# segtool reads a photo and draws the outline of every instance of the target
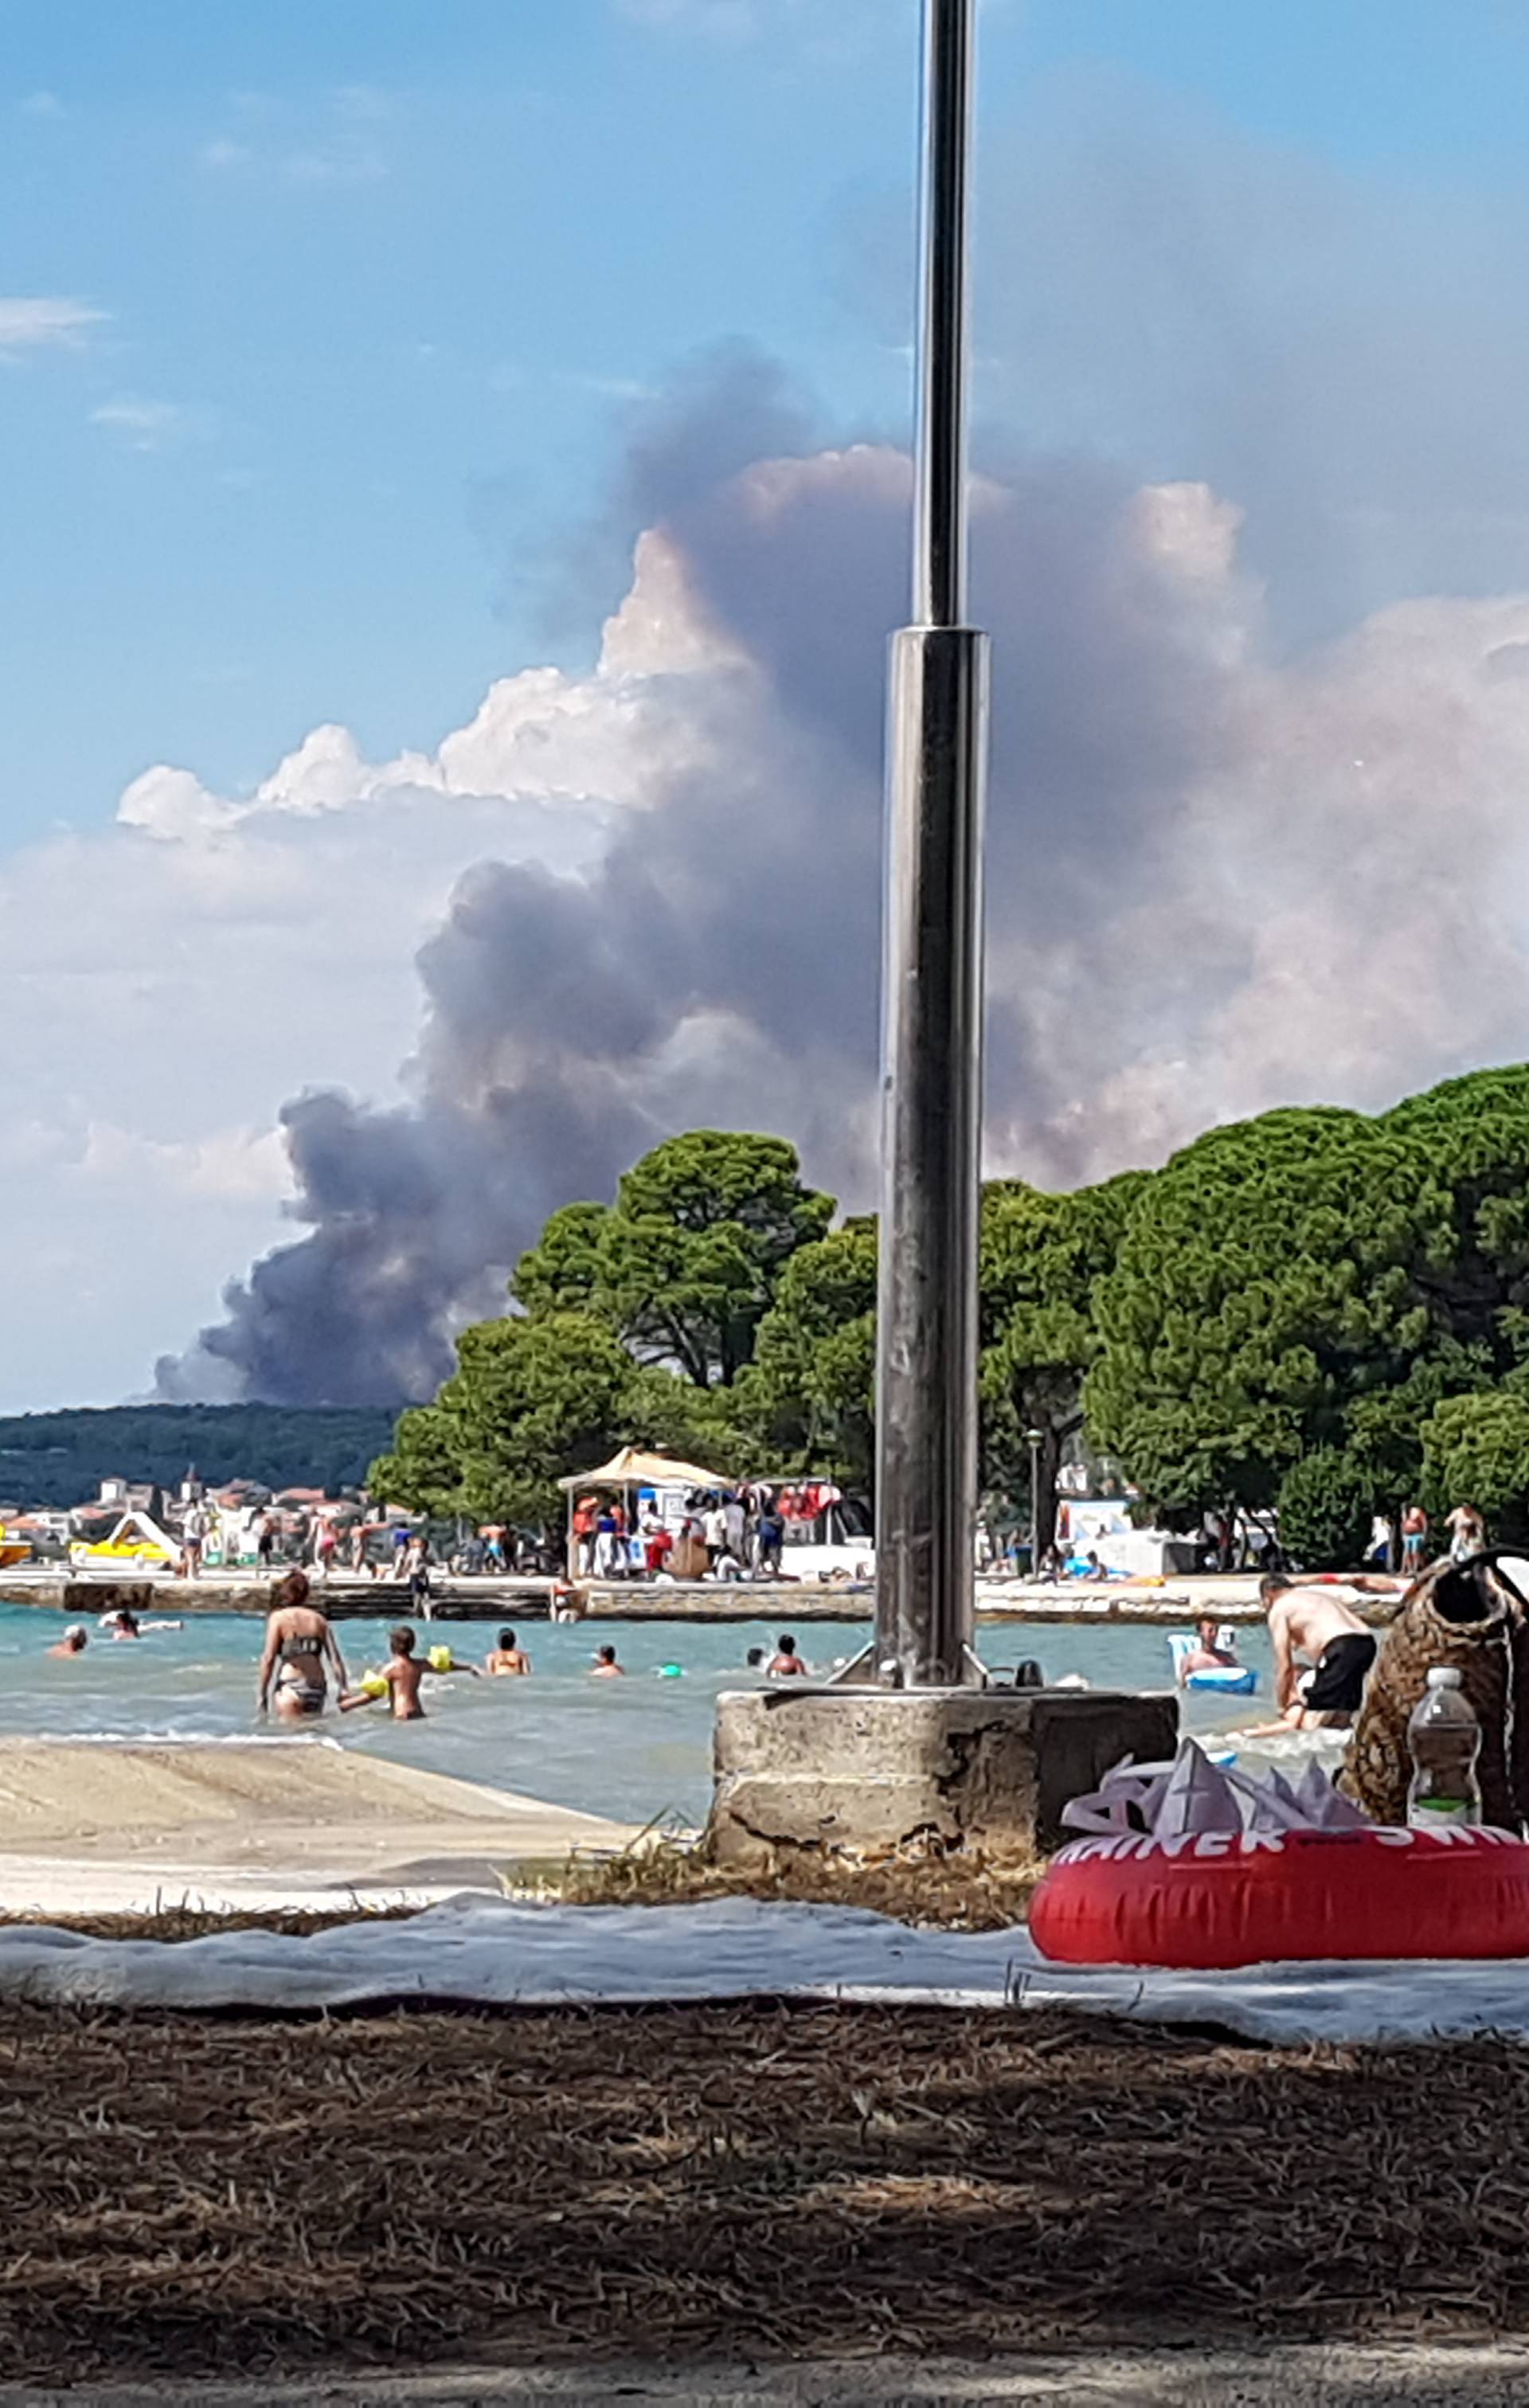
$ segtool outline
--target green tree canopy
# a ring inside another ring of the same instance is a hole
[[[1039,1432],[1037,1541],[1042,1551],[1050,1544],[1054,1527],[1056,1478],[1068,1440],[1083,1425],[1082,1383],[1101,1347],[1093,1300],[1096,1283],[1112,1265],[1133,1207],[1148,1181],[1148,1173],[1132,1172],[1072,1193],[1044,1193],[1017,1181],[991,1182],[983,1192],[980,1242],[982,1468],[985,1484],[1012,1496],[1029,1492],[1029,1431]]]
[[[1424,1500],[1436,1515],[1463,1503],[1474,1503],[1484,1515],[1491,1537],[1502,1543],[1522,1546],[1529,1541],[1529,1399],[1515,1389],[1456,1396],[1439,1403],[1422,1428]]]
[[[753,1354],[756,1333],[794,1253],[824,1237],[834,1213],[834,1199],[804,1185],[796,1150],[782,1139],[703,1129],[662,1142],[622,1178],[614,1207],[576,1203],[552,1215],[537,1245],[521,1256],[511,1292],[531,1316],[575,1308],[601,1321],[644,1363],[673,1366],[698,1387],[729,1386]]]
[[[1346,1448],[1367,1473],[1376,1503],[1396,1504],[1422,1471],[1422,1426],[1448,1395],[1529,1381],[1529,1066],[1458,1078],[1375,1117],[1330,1109],[1279,1111],[1206,1135],[1178,1155],[1144,1187],[1098,1302],[1106,1344],[1085,1392],[1092,1428],[1161,1507],[1271,1503],[1288,1468],[1315,1447]]]
[[[1345,1443],[1347,1412],[1361,1396],[1398,1384],[1429,1341],[1434,1322],[1417,1273],[1448,1254],[1451,1233],[1450,1193],[1425,1148],[1357,1113],[1324,1109],[1281,1111],[1208,1134],[1176,1156],[1141,1189],[1097,1304],[1104,1346],[1084,1392],[1092,1430],[1160,1508],[1270,1504],[1286,1469],[1312,1447]]]
[[[772,1308],[760,1323],[754,1361],[742,1372],[735,1392],[736,1410],[754,1440],[754,1459],[760,1469],[828,1471],[850,1486],[868,1490],[873,1475],[877,1238],[874,1219],[855,1219],[794,1254],[781,1276]]]
[[[558,1479],[605,1461],[623,1442],[688,1451],[695,1442],[681,1382],[639,1365],[607,1326],[585,1314],[554,1312],[542,1317],[514,1316],[473,1326],[458,1340],[458,1368],[433,1404],[403,1414],[393,1451],[372,1466],[372,1489],[386,1500],[437,1513],[463,1512],[478,1521],[496,1517],[522,1523],[557,1523],[564,1507]]]

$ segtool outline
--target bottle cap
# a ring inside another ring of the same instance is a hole
[[[1461,1684],[1461,1671],[1456,1666],[1436,1666],[1429,1669],[1426,1675],[1426,1684],[1431,1689],[1457,1689]]]

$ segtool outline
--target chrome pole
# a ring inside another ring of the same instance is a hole
[[[978,1235],[981,1084],[981,864],[988,712],[988,638],[966,624],[966,467],[967,249],[976,0],[925,0],[918,413],[915,449],[913,623],[892,638],[889,684],[887,880],[883,964],[881,1218],[878,1318],[877,1654],[879,1677],[897,1685],[959,1685],[973,1678],[973,1540],[977,1497]]]

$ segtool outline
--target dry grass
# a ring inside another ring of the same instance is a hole
[[[971,1930],[1002,1929],[1024,1919],[1031,1895],[1047,1866],[1045,1857],[1001,1860],[954,1853],[902,1854],[855,1860],[813,1855],[781,1856],[767,1870],[747,1871],[714,1865],[703,1851],[662,1833],[643,1836],[634,1846],[617,1855],[571,1859],[558,1893],[568,1903],[654,1905],[731,1897],[845,1905],[873,1910],[907,1923]]]
[[[375,1907],[360,1904],[334,1910],[219,1910],[164,1905],[150,1913],[96,1913],[78,1914],[0,1910],[0,1927],[33,1927],[65,1930],[91,1939],[178,1942],[230,1931],[265,1931],[301,1938],[362,1921],[407,1919],[418,1910],[407,1907]]]
[[[303,2022],[0,2011],[0,2354],[9,2377],[36,2384],[355,2363],[650,2352],[668,2358],[1000,2350],[1034,2344],[1227,2337],[1499,2336],[1529,2328],[1529,2051],[1493,2042],[1446,2047],[1264,2049],[1062,2014],[750,2004],[680,2009],[387,2015]]]

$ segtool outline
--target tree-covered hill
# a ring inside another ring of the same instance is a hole
[[[212,1485],[239,1476],[277,1489],[292,1485],[354,1486],[364,1482],[368,1464],[389,1440],[393,1416],[382,1408],[294,1408],[250,1403],[222,1406],[148,1405],[60,1411],[0,1418],[0,1502],[26,1507],[68,1506],[94,1498],[104,1477],[152,1482],[173,1490],[191,1464]]]

